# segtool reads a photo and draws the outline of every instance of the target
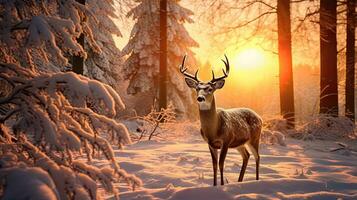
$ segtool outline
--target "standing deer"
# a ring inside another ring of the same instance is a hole
[[[214,186],[217,186],[217,170],[218,150],[220,148],[219,165],[221,181],[221,185],[224,185],[223,171],[225,158],[229,148],[236,148],[243,158],[243,162],[238,181],[241,182],[245,173],[250,155],[247,149],[248,148],[255,158],[256,164],[256,180],[259,180],[259,162],[260,164],[259,145],[260,137],[262,126],[262,120],[257,113],[249,109],[245,108],[221,109],[216,107],[214,93],[217,89],[221,89],[224,85],[226,76],[228,77],[230,67],[228,59],[225,55],[225,60],[221,60],[225,63],[226,70],[222,70],[224,75],[222,77],[216,78],[212,69],[212,80],[206,83],[205,83],[197,79],[198,69],[194,75],[189,74],[185,65],[186,56],[185,56],[180,67],[180,71],[185,77],[186,84],[197,91],[197,100],[199,107],[199,112],[201,127],[201,134],[203,138],[208,144],[212,159],[214,178]]]

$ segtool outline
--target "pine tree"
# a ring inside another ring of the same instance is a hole
[[[0,61],[7,63],[17,63],[24,67],[31,68],[34,70],[56,72],[66,70],[69,64],[69,58],[74,55],[86,58],[88,54],[77,41],[76,38],[83,33],[87,39],[89,48],[98,53],[101,51],[94,39],[91,29],[88,26],[88,22],[84,19],[91,19],[96,17],[85,6],[73,0],[65,1],[34,1],[36,0],[26,1],[15,0],[13,1],[1,1],[1,5],[0,18],[2,19],[0,25],[1,32],[0,37]]]
[[[86,58],[88,49],[92,52],[102,56],[102,52],[100,45],[111,47],[103,40],[99,40],[97,35],[93,35],[91,27],[92,23],[108,23],[101,20],[102,15],[94,15],[89,8],[73,0],[45,1],[31,0],[27,1],[17,0],[0,1],[0,103],[0,128],[1,142],[16,147],[8,150],[18,162],[11,163],[11,173],[17,173],[23,168],[29,177],[36,179],[27,168],[45,171],[53,181],[59,196],[63,199],[97,199],[97,182],[100,182],[106,191],[114,193],[117,198],[119,194],[114,186],[115,180],[124,180],[129,183],[133,181],[133,186],[140,184],[140,180],[125,173],[119,166],[115,159],[112,147],[106,138],[110,137],[114,139],[117,135],[117,141],[130,142],[128,133],[124,125],[112,119],[119,109],[124,109],[124,105],[118,94],[109,86],[98,81],[79,76],[71,72],[63,73],[69,65],[68,60],[74,55]],[[98,150],[110,161],[108,168],[97,168],[84,161],[77,160],[73,155],[86,155],[89,162],[93,153]],[[80,34],[84,34],[87,43],[87,51],[76,41]],[[41,198],[33,195],[40,194],[44,191],[33,190],[28,197],[34,199]],[[96,5],[105,7],[109,1],[104,2],[89,1]],[[11,190],[11,186],[2,190],[7,194],[6,190]],[[4,155],[5,151],[1,151],[0,160]],[[17,155],[23,155],[18,161]],[[20,161],[26,163],[26,169],[23,165]],[[3,136],[10,139],[3,140]],[[112,133],[104,136],[103,133]]]
[[[159,0],[141,0],[139,4],[129,12],[127,16],[132,18],[137,21],[132,30],[129,42],[123,49],[124,56],[129,56],[125,62],[123,71],[125,78],[129,80],[129,85],[127,89],[128,93],[134,95],[140,93],[141,96],[145,92],[150,94],[151,101],[145,101],[152,103],[157,99],[158,95],[159,61]],[[199,46],[190,36],[183,25],[185,22],[192,23],[193,21],[190,16],[193,15],[193,12],[179,5],[177,0],[168,0],[167,4],[168,16],[167,22],[168,26],[167,36],[168,40],[167,65],[168,66],[167,73],[168,74],[167,81],[168,103],[171,102],[179,114],[188,115],[193,115],[192,108],[193,104],[192,93],[186,86],[179,73],[179,65],[181,64],[183,56],[187,54],[192,65],[193,57],[193,53],[189,48]],[[150,104],[145,107],[150,107]]]
[[[88,23],[91,30],[99,30],[97,31],[93,31],[93,37],[96,42],[101,49],[101,54],[94,51],[87,45],[85,46],[88,56],[85,61],[84,74],[89,77],[110,85],[118,91],[117,85],[119,78],[119,67],[122,63],[122,59],[120,59],[120,50],[115,46],[115,42],[113,36],[114,35],[121,37],[121,33],[118,27],[113,20],[118,18],[115,12],[114,0],[99,1],[93,0],[86,0],[86,3],[90,11],[95,14],[96,19],[90,18]]]
[[[51,72],[66,71],[72,68],[70,61],[73,55],[85,59],[84,74],[89,77],[96,79],[113,86],[118,82],[118,67],[121,63],[120,55],[120,51],[115,45],[113,35],[122,36],[119,30],[112,20],[117,17],[115,13],[114,0],[108,0],[104,1],[86,0],[85,6],[74,0],[58,1],[23,1],[17,0],[15,1],[2,1],[0,4],[4,9],[0,11],[0,17],[3,19],[0,24],[0,28],[2,31],[0,35],[0,61],[7,63],[17,63],[24,67],[28,67],[40,71],[47,71]],[[85,47],[77,40],[81,34],[85,37]]]

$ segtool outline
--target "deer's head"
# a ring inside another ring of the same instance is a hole
[[[198,74],[198,69],[195,74],[196,75],[192,75],[187,72],[187,67],[186,69],[185,64],[186,56],[184,56],[182,63],[180,67],[180,71],[185,77],[185,81],[188,86],[189,87],[195,89],[197,92],[197,101],[199,105],[200,110],[209,110],[211,107],[212,102],[214,98],[214,93],[217,89],[221,89],[224,86],[225,82],[225,78],[228,77],[229,71],[229,62],[227,57],[225,55],[225,60],[222,59],[225,65],[226,70],[222,69],[224,75],[220,77],[216,78],[215,77],[213,70],[212,71],[212,75],[213,77],[211,81],[207,82],[203,82],[199,80],[197,76]]]

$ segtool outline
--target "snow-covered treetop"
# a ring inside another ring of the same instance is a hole
[[[132,18],[137,21],[131,32],[129,43],[123,48],[123,54],[129,55],[134,54],[128,58],[125,65],[128,75],[133,74],[136,70],[138,71],[145,70],[141,68],[148,68],[146,74],[148,77],[152,77],[158,74],[159,64],[159,1],[142,0],[141,3],[130,11],[127,16]],[[189,47],[196,47],[198,45],[189,35],[183,25],[186,22],[193,22],[190,17],[193,13],[189,10],[180,6],[175,0],[168,0],[168,57],[181,57],[186,54],[193,55],[193,54]],[[177,60],[168,58],[168,66],[171,68],[177,68]],[[137,70],[138,66],[138,63],[141,69]]]
[[[159,33],[159,0],[141,0],[139,5],[131,10],[126,16],[131,17],[138,22],[134,26],[129,37],[131,38],[128,44],[123,49],[123,53],[128,54],[131,52],[136,53],[140,53],[141,64],[153,65],[158,65],[158,60],[148,58],[147,49],[145,52],[145,47],[150,46],[150,47],[158,50],[159,45],[158,41]],[[198,43],[191,38],[183,25],[185,22],[193,23],[192,17],[193,12],[179,5],[177,0],[168,0],[168,21],[167,19],[168,26],[168,43],[179,45],[176,48],[175,45],[169,45],[169,51],[176,56],[181,56],[186,54],[188,52],[184,51],[188,47],[197,47]]]

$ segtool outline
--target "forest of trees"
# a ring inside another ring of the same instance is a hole
[[[249,0],[237,6],[234,3],[230,4],[223,1],[213,1],[210,6],[212,10],[220,14],[215,17],[219,16],[232,11],[253,13],[251,17],[239,22],[233,22],[225,27],[224,31],[218,33],[230,37],[238,30],[254,27],[256,31],[251,34],[256,34],[263,31],[266,25],[271,29],[270,20],[274,14],[276,14],[277,26],[277,31],[273,28],[271,32],[277,32],[277,37],[268,38],[272,41],[277,43],[277,52],[279,59],[279,78],[280,100],[280,113],[288,122],[288,126],[293,127],[295,110],[294,101],[294,90],[293,67],[294,61],[292,55],[292,46],[297,45],[307,45],[303,43],[310,40],[300,39],[302,42],[295,44],[292,40],[291,31],[302,33],[304,38],[318,37],[316,35],[312,35],[315,23],[319,25],[320,51],[320,88],[319,113],[337,117],[342,114],[354,121],[355,117],[355,81],[356,77],[355,70],[355,49],[356,3],[354,0],[336,1],[332,0],[308,1],[304,0],[298,1],[285,1],[275,0],[267,1]],[[298,8],[304,6],[305,10],[302,17],[293,16],[291,12],[291,6]],[[339,109],[339,97],[342,93],[344,101],[343,103],[344,111]],[[345,38],[341,38],[337,30],[345,29]],[[338,73],[345,74],[345,77],[339,82]],[[337,59],[345,60],[345,66],[341,66]],[[339,83],[345,85],[345,88],[338,88]],[[342,48],[338,50],[338,44],[343,44]],[[251,12],[254,7],[259,12]],[[275,51],[272,48],[268,51]],[[218,25],[213,21],[213,25]],[[294,27],[292,29],[292,23],[294,23]],[[310,23],[310,26],[304,25]]]
[[[40,1],[5,0],[0,2],[0,139],[1,168],[8,173],[29,173],[28,179],[38,179],[51,196],[44,196],[38,191],[38,198],[85,199],[93,199],[97,197],[97,183],[101,183],[106,191],[118,196],[119,192],[114,184],[123,180],[133,188],[141,185],[141,181],[135,175],[129,174],[119,167],[113,152],[113,146],[118,147],[131,143],[131,134],[117,118],[125,109],[135,109],[135,115],[147,115],[152,109],[159,110],[172,106],[178,119],[197,121],[196,106],[192,91],[188,89],[179,72],[179,67],[184,56],[188,57],[188,65],[199,68],[194,49],[200,45],[189,32],[186,26],[194,22],[195,12],[183,6],[180,0],[139,0],[131,4],[120,1],[121,6],[129,7],[125,17],[134,21],[127,44],[121,49],[117,48],[113,36],[123,36],[114,22],[123,20],[117,16],[118,2],[113,0],[101,1],[90,0]],[[270,0],[248,0],[240,5],[233,5],[222,0],[210,0],[207,10],[201,11],[201,17],[207,17],[213,27],[218,27],[225,31],[216,34],[230,36],[235,31],[253,26],[263,29],[261,22],[268,16],[273,16],[277,23],[271,30],[263,30],[274,35],[273,43],[279,60],[279,102],[281,116],[287,120],[288,127],[293,129],[297,121],[295,117],[296,110],[294,91],[294,41],[292,37],[296,27],[310,20],[319,26],[319,35],[311,35],[306,29],[306,37],[319,37],[320,67],[320,85],[319,114],[335,117],[345,116],[354,121],[356,109],[355,39],[356,17],[356,0]],[[212,15],[223,13],[241,12],[255,6],[259,6],[259,12],[252,12],[253,17],[232,24],[219,26]],[[302,20],[296,20],[290,6],[305,5],[306,1],[312,3]],[[107,166],[100,169],[89,164],[92,157],[103,155],[107,161]],[[339,87],[341,70],[339,63],[340,58],[345,59],[343,83],[344,91]],[[11,187],[4,195],[10,199],[11,195],[21,195],[13,192],[18,185],[9,181]],[[345,29],[345,37],[341,38],[338,34],[338,29]],[[339,105],[340,94],[344,95],[344,106]],[[123,102],[121,96],[125,96],[134,101]],[[43,172],[48,172],[44,179],[39,178]],[[36,185],[29,185],[35,191],[39,190]],[[338,49],[338,44],[344,44],[342,50]],[[81,156],[86,158],[79,161],[75,160]],[[126,85],[125,90],[117,85]],[[0,172],[0,181],[5,177]]]

